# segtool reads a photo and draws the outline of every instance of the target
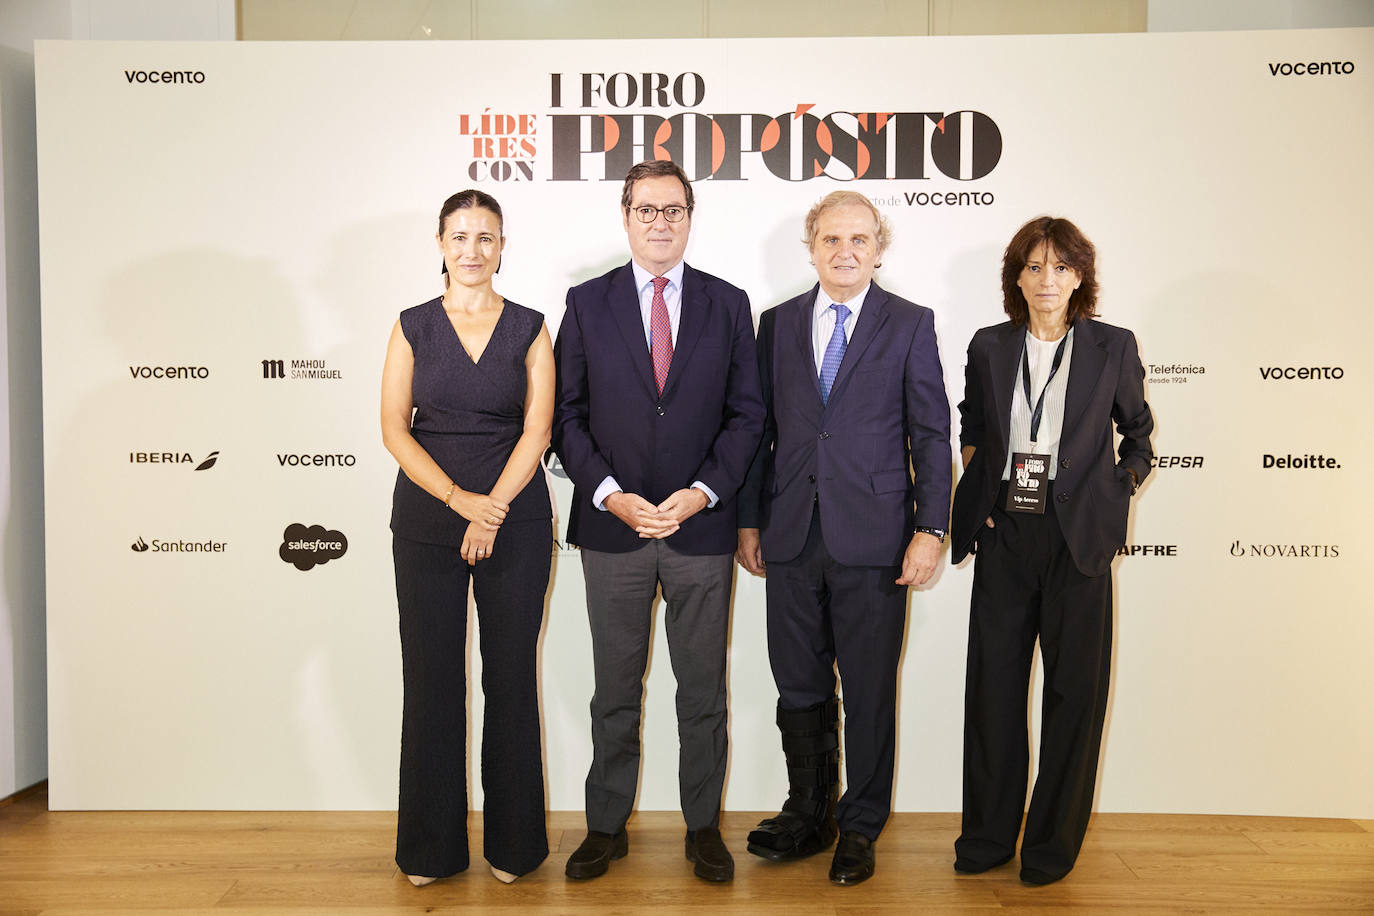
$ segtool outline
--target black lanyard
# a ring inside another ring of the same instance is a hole
[[[1066,332],[1055,352],[1049,375],[1032,411],[1029,440],[1033,443],[1037,442],[1038,431],[1042,417],[1045,395],[1061,364],[1070,332]],[[1031,405],[1031,388],[1027,347],[1023,339],[1023,350],[1021,363],[1023,387],[1028,407]]]

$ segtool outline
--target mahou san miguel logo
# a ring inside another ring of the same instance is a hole
[[[799,101],[775,112],[697,112],[706,99],[707,85],[700,73],[550,73],[550,110],[541,126],[539,113],[483,112],[459,116],[459,132],[472,144],[468,175],[472,180],[534,181],[538,159],[546,153],[548,181],[622,181],[630,166],[645,159],[673,159],[692,180],[742,180],[771,177],[789,182],[826,177],[839,181],[942,178],[969,182],[989,176],[1000,160],[1003,146],[1001,131],[990,116],[974,110],[884,112],[816,111],[813,104]]]

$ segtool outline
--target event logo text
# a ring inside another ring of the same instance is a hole
[[[827,177],[838,181],[946,178],[967,182],[987,177],[1002,156],[1002,134],[993,119],[979,111],[815,112],[813,103],[799,103],[782,112],[706,113],[691,110],[704,102],[707,86],[701,74],[689,71],[672,76],[665,73],[550,73],[550,104],[553,109],[592,108],[593,112],[549,114],[550,179],[556,181],[621,181],[631,165],[646,159],[671,160],[681,165],[690,180],[744,180],[757,174],[795,182]],[[504,149],[520,154],[520,127],[533,125],[532,117],[507,115],[513,122],[492,122],[503,131],[474,134],[474,138],[513,140]],[[533,168],[511,171],[515,178],[532,178]],[[483,153],[502,150],[499,143],[480,147]]]

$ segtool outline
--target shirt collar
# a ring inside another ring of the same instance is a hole
[[[862,308],[872,284],[870,281],[859,293],[843,304],[849,309],[851,316],[857,317]],[[813,311],[813,321],[821,315],[835,302],[825,291],[823,287],[817,286],[818,293]]]
[[[655,276],[636,262],[632,260],[631,264],[634,277],[636,290],[642,293],[646,286],[650,285]],[[676,265],[662,275],[670,281],[670,285],[680,291],[682,287],[682,282],[684,271],[685,261],[679,261]]]

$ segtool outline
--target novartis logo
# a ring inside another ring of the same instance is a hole
[[[1340,558],[1340,546],[1335,544],[1243,544],[1239,539],[1230,545],[1230,555],[1236,558],[1304,559]]]

